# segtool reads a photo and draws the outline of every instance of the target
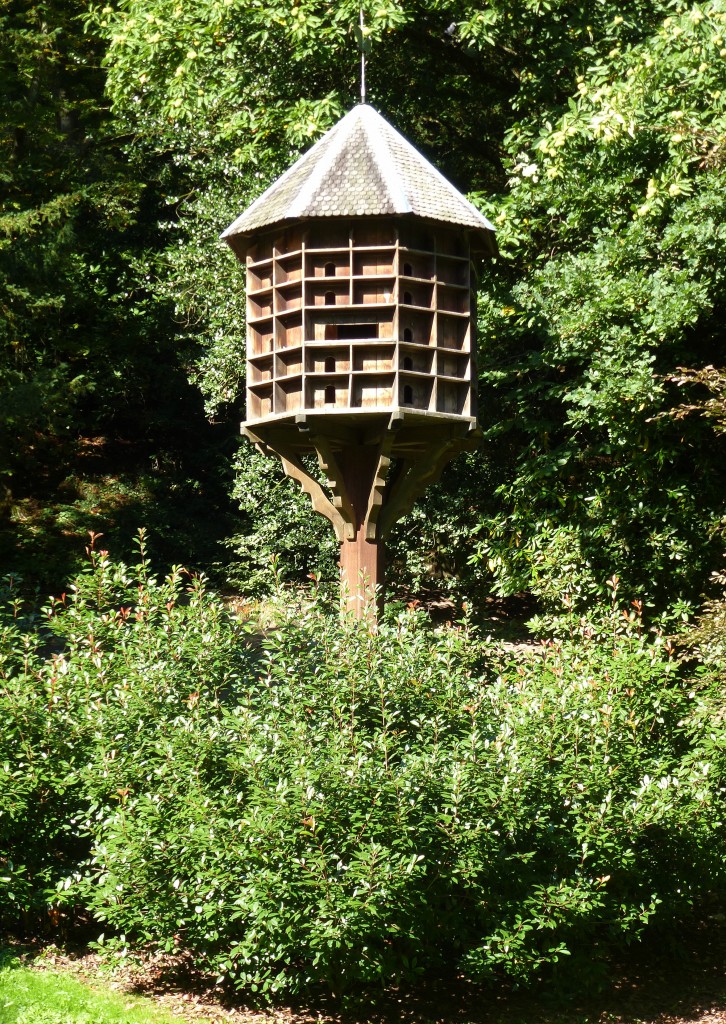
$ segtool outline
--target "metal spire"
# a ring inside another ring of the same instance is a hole
[[[361,3],[360,10],[360,38],[361,60],[360,90],[361,98],[361,103],[365,105],[366,95],[366,83],[365,79],[366,65],[366,44],[364,32],[364,21],[363,6]]]

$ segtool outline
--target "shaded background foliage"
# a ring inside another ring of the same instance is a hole
[[[2,93],[9,98],[0,115],[4,165],[0,222],[0,386],[0,550],[5,568],[17,568],[45,585],[61,583],[76,557],[77,537],[92,528],[132,535],[141,519],[154,523],[154,534],[165,551],[194,548],[201,558],[215,553],[204,532],[185,520],[191,515],[202,524],[209,505],[203,491],[209,490],[220,522],[225,498],[220,473],[209,470],[221,442],[205,421],[201,398],[187,378],[196,346],[191,336],[184,342],[174,329],[173,304],[150,291],[149,253],[163,246],[162,221],[169,215],[158,167],[130,161],[117,126],[110,121],[103,99],[102,42],[81,30],[82,4],[2,5]]]
[[[723,332],[724,99],[720,83],[726,14],[722,0],[619,4],[577,0],[489,3],[383,0],[364,5],[371,50],[368,78],[370,100],[496,222],[502,256],[483,272],[480,308],[480,405],[485,437],[481,450],[452,466],[391,539],[392,584],[440,583],[473,594],[530,592],[548,609],[566,592],[585,605],[601,594],[612,571],[658,610],[698,598],[723,550],[724,445],[707,418],[670,418],[683,389],[669,380],[680,366],[718,365]],[[354,35],[358,3],[139,0],[92,6],[8,1],[2,5],[3,149],[0,278],[3,311],[0,410],[3,560],[45,585],[70,570],[76,537],[90,527],[128,539],[138,520],[146,521],[166,557],[205,565],[234,587],[270,585],[270,555],[279,548],[278,572],[289,579],[334,572],[334,551],[324,523],[313,520],[301,496],[234,436],[243,413],[244,294],[241,268],[217,240],[219,231],[357,99],[358,57]]]

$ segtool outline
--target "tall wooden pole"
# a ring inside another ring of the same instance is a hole
[[[355,533],[353,538],[343,538],[340,543],[341,611],[351,613],[356,617],[374,620],[380,609],[384,570],[383,541],[377,534],[375,539],[367,539],[367,521],[374,478],[379,465],[379,449],[369,446],[352,446],[344,449],[340,460],[344,485],[353,514]]]
[[[443,425],[435,419],[427,433],[427,421],[416,414],[397,410],[392,415],[377,419],[367,436],[360,431],[355,441],[349,440],[337,448],[322,429],[329,428],[332,434],[341,432],[341,426],[335,417],[298,415],[294,432],[290,429],[278,437],[243,425],[243,433],[263,454],[279,458],[286,474],[298,483],[310,497],[315,511],[326,517],[334,528],[340,547],[341,613],[374,622],[382,608],[382,591],[384,580],[384,540],[396,522],[411,509],[416,498],[439,477],[445,465],[459,452],[472,446],[476,440],[476,422],[472,417]],[[330,494],[303,463],[301,453],[307,448],[315,450]],[[399,455],[391,457],[397,444]]]

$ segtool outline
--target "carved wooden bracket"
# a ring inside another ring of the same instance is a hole
[[[316,436],[311,440],[315,447],[320,467],[326,478],[332,494],[332,502],[347,527],[346,539],[351,539],[355,533],[355,513],[345,486],[344,476],[339,463],[333,451],[331,443],[326,437]]]
[[[415,501],[430,484],[438,480],[445,466],[463,448],[462,437],[449,437],[429,446],[423,451],[407,451],[396,456],[394,445],[399,422],[394,416],[377,437],[362,444],[347,444],[342,452],[337,453],[330,437],[306,431],[306,442],[315,453],[330,490],[330,496],[305,467],[293,445],[261,437],[245,426],[243,432],[265,455],[278,457],[286,474],[298,483],[311,500],[313,509],[330,521],[340,542],[350,541],[359,536],[368,543],[377,543],[388,535],[397,521],[411,509]]]
[[[417,498],[421,496],[429,485],[437,481],[446,465],[460,450],[460,445],[447,441],[434,447],[423,457],[405,460],[400,464],[386,495],[386,500],[382,508],[378,522],[378,535],[382,538],[388,535],[397,521],[410,511]]]
[[[379,539],[378,528],[378,521],[386,500],[388,477],[392,461],[390,454],[393,442],[394,434],[389,429],[384,436],[380,444],[377,455],[377,463],[374,471],[364,523],[366,541],[374,541]]]
[[[326,494],[319,482],[307,470],[297,454],[291,451],[283,451],[280,445],[273,447],[269,442],[264,441],[247,428],[242,432],[253,442],[260,452],[268,456],[275,456],[280,460],[285,474],[300,485],[304,493],[309,495],[314,511],[326,517],[332,524],[338,540],[352,539],[355,533],[351,518],[345,515],[346,510],[344,501],[339,501],[338,507]],[[320,459],[322,468],[325,473],[326,468]]]

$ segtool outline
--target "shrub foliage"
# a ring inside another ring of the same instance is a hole
[[[588,962],[638,935],[649,921],[680,914],[722,886],[724,730],[720,697],[707,675],[691,680],[660,637],[644,634],[636,614],[612,609],[596,627],[573,620],[569,637],[507,661],[468,624],[436,631],[415,611],[390,616],[374,635],[363,625],[340,621],[314,606],[281,613],[277,627],[266,630],[234,620],[201,580],[175,568],[164,580],[152,575],[144,558],[130,568],[92,550],[90,568],[34,622],[10,594],[2,619],[0,771],[0,916],[6,926],[46,911],[89,910],[116,941],[192,950],[199,963],[241,987],[270,997],[325,986],[338,993],[456,968],[474,979],[506,976],[525,983],[554,970],[563,957],[586,956]]]

